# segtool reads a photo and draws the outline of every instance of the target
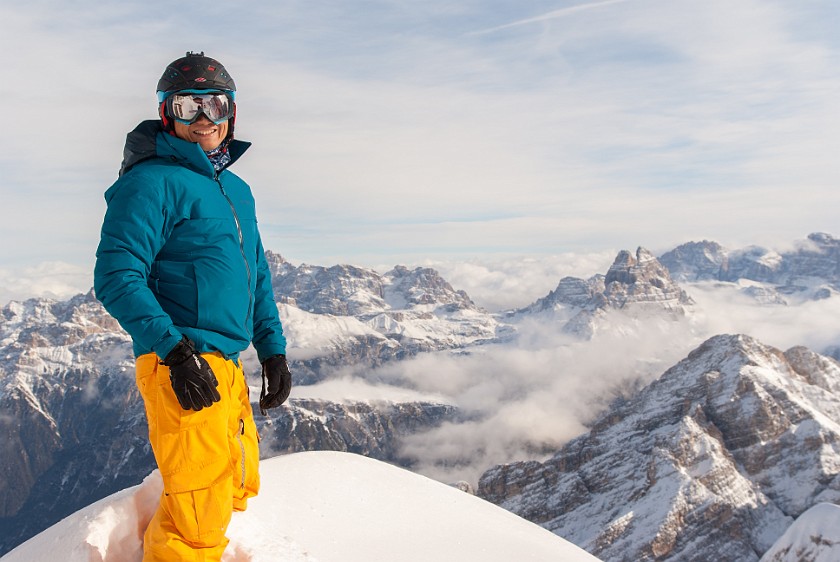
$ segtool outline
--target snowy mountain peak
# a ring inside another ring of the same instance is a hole
[[[705,240],[700,242],[690,242],[682,245],[662,255],[659,259],[660,263],[667,268],[674,279],[680,282],[693,281],[705,279],[719,279],[721,268],[728,263],[728,254],[725,248],[715,242]]]
[[[460,290],[456,291],[437,271],[431,268],[423,268],[419,267],[411,270],[403,266],[397,266],[385,275],[388,285],[386,289],[386,301],[399,303],[401,308],[422,305],[442,305],[462,309],[476,309],[475,305],[466,293]]]
[[[426,313],[442,306],[451,309],[476,309],[475,305],[464,291],[457,291],[433,269],[420,267],[410,270],[403,266],[397,266],[383,276],[374,270],[347,265],[336,265],[329,267],[306,265],[295,267],[285,263],[273,268],[273,286],[279,302],[285,302],[311,313],[341,316],[362,316],[391,311],[402,311],[419,307]]]
[[[816,233],[812,233],[807,236],[807,239],[815,243],[819,246],[826,247],[836,247],[840,245],[840,240],[831,235],[827,233],[818,232]]]
[[[797,347],[785,354],[745,335],[721,335],[709,339],[632,399],[604,415],[588,433],[572,441],[548,461],[515,463],[490,469],[480,480],[479,494],[575,542],[604,559],[689,559],[757,561],[798,515],[819,502],[840,502],[840,394],[840,369],[834,361]]]
[[[728,250],[713,242],[704,241],[684,244],[662,255],[660,260],[668,269],[673,277],[680,281],[698,281],[711,280],[733,282],[747,280],[770,285],[758,288],[766,292],[778,290],[784,294],[801,294],[814,299],[825,298],[827,291],[840,289],[840,240],[827,233],[812,233],[803,241],[798,242],[793,249],[782,253],[757,246],[750,246],[735,250]],[[810,285],[821,284],[827,285],[815,289]]]
[[[650,252],[640,246],[637,250],[635,257],[632,253],[626,250],[620,251],[607,273],[605,281],[607,285],[616,282],[629,285],[637,282],[637,273],[645,276],[649,276],[648,270],[656,270],[660,269],[657,259]]]
[[[669,310],[683,312],[682,306],[694,304],[689,296],[673,282],[667,269],[646,249],[638,247],[635,257],[627,251],[620,252],[605,276],[605,295],[610,305],[615,308],[624,308],[629,305],[655,304]]]
[[[266,259],[270,270],[273,276],[278,275],[283,275],[295,267],[292,264],[286,260],[280,254],[267,249],[265,252]]]
[[[671,320],[683,318],[694,301],[672,279],[667,269],[646,249],[639,247],[634,254],[626,250],[620,251],[605,275],[596,275],[586,280],[570,277],[563,277],[555,290],[527,307],[511,313],[510,318],[521,318],[530,315],[547,315],[562,323],[563,331],[588,340],[606,323],[605,318],[610,311],[618,311],[630,318],[649,315],[660,316]]]

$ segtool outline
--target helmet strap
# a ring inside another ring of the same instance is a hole
[[[228,120],[228,130],[227,139],[232,139],[234,134],[234,125],[236,117],[236,104],[237,103],[233,102],[233,112],[232,116]]]
[[[159,113],[162,125],[164,131],[174,135],[174,125],[173,121],[169,119],[166,115],[166,108],[165,110],[166,101],[162,101],[159,106]]]

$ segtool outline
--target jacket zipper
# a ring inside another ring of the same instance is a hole
[[[245,430],[244,420],[240,418],[239,421],[240,430],[237,436],[241,452],[241,476],[240,489],[244,489],[245,485],[246,477],[246,456],[245,447],[242,438],[244,434]]]
[[[239,218],[234,205],[232,201],[227,194],[219,177],[215,175],[215,179],[220,188],[222,194],[228,203],[231,209],[236,226],[239,239],[240,252],[246,269],[247,277],[247,283],[249,299],[249,303],[247,315],[245,323],[245,328],[248,333],[251,333],[248,324],[251,318],[254,296],[251,290],[251,271],[248,263],[244,246],[244,238]]]

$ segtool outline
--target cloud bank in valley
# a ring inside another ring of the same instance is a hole
[[[519,337],[511,343],[478,347],[462,353],[435,353],[383,366],[370,372],[351,369],[358,377],[381,384],[412,388],[418,393],[459,406],[467,419],[461,423],[449,423],[406,440],[403,453],[416,459],[416,470],[444,481],[466,480],[475,482],[481,473],[494,464],[519,460],[544,458],[581,433],[614,401],[650,382],[708,338],[721,333],[744,333],[784,350],[800,344],[820,352],[840,342],[840,299],[792,301],[789,305],[761,305],[741,292],[737,285],[714,283],[692,283],[682,285],[696,302],[690,314],[682,320],[631,317],[614,310],[604,320],[604,326],[590,342],[577,341],[561,331],[561,324],[543,316],[518,324]]]

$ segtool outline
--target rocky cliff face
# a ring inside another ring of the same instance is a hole
[[[840,365],[801,347],[784,353],[746,336],[714,336],[627,403],[605,414],[588,433],[574,440],[546,462],[522,462],[493,468],[480,479],[479,495],[541,525],[606,560],[689,560],[758,561],[799,515],[818,502],[840,503]]]
[[[28,526],[50,518],[55,508],[65,514],[88,504],[91,497],[101,497],[143,477],[134,470],[136,460],[147,465],[151,456],[144,444],[145,432],[136,430],[134,424],[143,414],[133,379],[130,343],[113,318],[107,314],[92,294],[88,293],[63,302],[40,299],[6,305],[0,313],[0,408],[4,414],[0,419],[0,442],[3,448],[0,490],[4,534],[15,535]],[[9,536],[3,536],[4,547]]]
[[[654,307],[658,310],[665,310],[681,316],[685,314],[685,306],[693,304],[691,298],[672,280],[668,271],[650,252],[640,247],[634,256],[625,250],[619,253],[604,279],[605,287],[603,295],[609,306],[618,309],[630,307]]]
[[[329,450],[355,453],[409,467],[411,462],[400,455],[401,439],[416,432],[436,427],[445,421],[456,421],[459,415],[458,409],[451,405],[420,402],[398,403],[387,401],[335,403],[328,401],[308,399],[294,399],[287,407],[269,412],[269,418],[258,417],[258,427],[261,437],[261,455],[267,458],[279,454],[318,450]]]
[[[608,311],[620,311],[631,317],[652,314],[678,319],[684,317],[688,308],[695,303],[672,279],[667,269],[646,249],[639,247],[634,255],[627,251],[621,251],[605,275],[596,275],[587,280],[570,277],[563,278],[556,289],[533,304],[510,315],[514,319],[532,315],[551,316],[557,321],[562,323],[566,332],[588,339],[597,331]]]

